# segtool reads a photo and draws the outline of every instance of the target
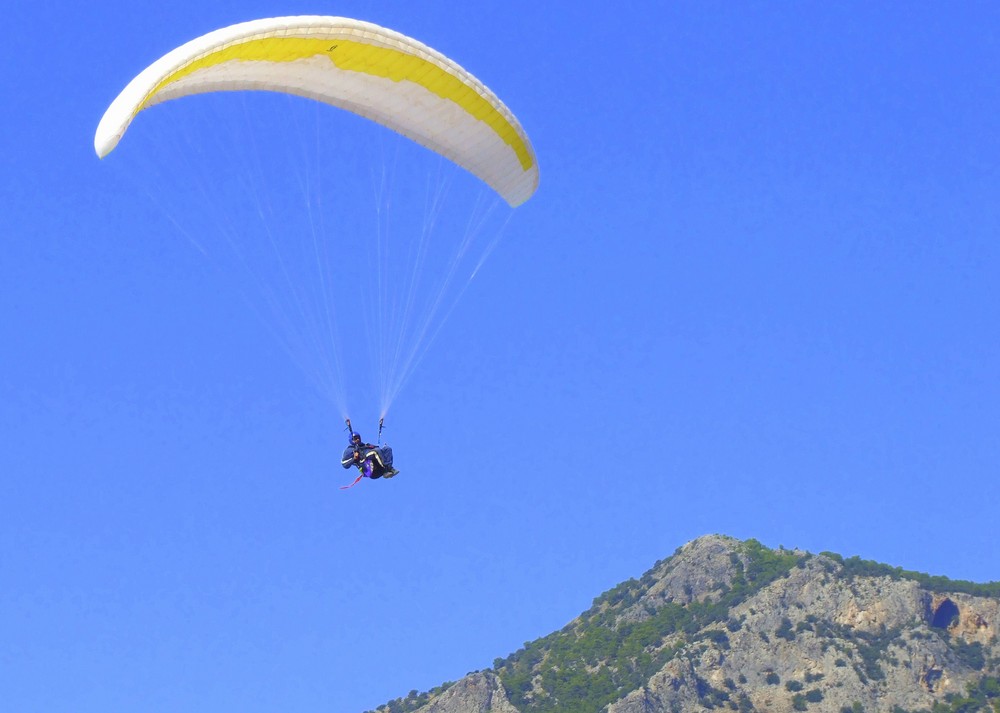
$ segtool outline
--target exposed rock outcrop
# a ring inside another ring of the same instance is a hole
[[[445,692],[421,708],[424,713],[519,713],[508,700],[499,679],[492,672],[480,672],[469,675],[448,688]]]

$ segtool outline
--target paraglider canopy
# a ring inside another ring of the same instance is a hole
[[[200,93],[230,90],[265,90],[293,94],[321,101],[367,117],[406,136],[453,161],[486,182],[512,206],[520,205],[534,193],[538,184],[538,169],[533,149],[518,120],[491,90],[452,60],[412,38],[374,24],[340,17],[301,16],[264,19],[238,24],[203,35],[166,54],[134,78],[108,108],[97,129],[94,142],[96,153],[102,158],[114,149],[139,111],[167,100]]]

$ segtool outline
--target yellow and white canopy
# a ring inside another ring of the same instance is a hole
[[[318,100],[362,115],[402,134],[455,162],[487,183],[513,207],[527,201],[538,187],[539,174],[533,147],[517,119],[486,86],[450,59],[408,36],[365,22],[339,17],[301,16],[263,19],[230,26],[199,37],[166,54],[133,79],[107,109],[95,134],[95,149],[101,158],[114,149],[139,111],[162,101],[199,93],[232,90],[264,90],[288,93]]]

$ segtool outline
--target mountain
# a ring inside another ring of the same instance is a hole
[[[758,542],[713,535],[691,541],[637,579],[628,580],[595,599],[592,607],[560,630],[539,639],[483,670],[423,694],[412,694],[379,707],[376,713],[692,713],[710,710],[779,713],[803,711],[843,713],[945,713],[1000,712],[1000,583],[977,584],[930,576],[841,555],[766,548]]]

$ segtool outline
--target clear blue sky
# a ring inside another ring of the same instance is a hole
[[[830,550],[966,580],[1000,580],[1000,125],[1000,11],[994,3],[681,3],[653,11],[653,3],[241,2],[107,2],[18,3],[0,50],[0,236],[0,692],[11,711],[358,711],[462,676],[565,624],[601,592],[648,567],[697,535],[716,532],[814,551]],[[540,157],[541,189],[513,216],[500,243],[393,406],[390,432],[402,476],[341,492],[339,416],[288,358],[234,285],[122,178],[121,164],[95,158],[92,134],[106,106],[133,75],[164,52],[208,30],[257,17],[303,13],[354,16],[410,34],[454,58],[495,89],[520,117]]]

